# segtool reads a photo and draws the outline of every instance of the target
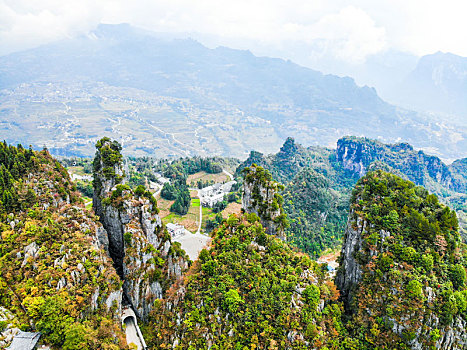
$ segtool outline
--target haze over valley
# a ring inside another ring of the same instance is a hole
[[[367,136],[386,142],[406,141],[421,149],[449,160],[464,157],[467,143],[465,124],[394,106],[383,101],[373,88],[357,86],[352,79],[328,75],[279,59],[255,56],[249,52],[220,47],[209,49],[194,40],[169,38],[122,24],[118,25],[101,25],[89,34],[0,57],[0,137],[11,143],[32,144],[36,149],[46,145],[54,154],[92,156],[94,143],[105,134],[121,141],[127,154],[156,156],[219,155],[245,158],[251,149],[267,152],[276,151],[289,135],[306,145],[334,146],[338,138],[347,135]]]

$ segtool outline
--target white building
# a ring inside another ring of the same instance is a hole
[[[158,180],[157,181],[162,185],[164,185],[166,183],[170,183],[170,180],[168,178],[160,177],[156,179]]]
[[[170,183],[170,180],[167,178],[163,177],[161,173],[157,172],[154,172],[155,178],[156,176],[156,181],[162,185],[164,185],[166,183]]]
[[[191,234],[191,232],[186,229],[185,228],[183,225],[171,223],[167,223],[166,226],[166,227],[172,238],[175,237],[182,236],[186,234]]]
[[[206,187],[198,191],[201,205],[208,207],[212,207],[215,204],[223,200],[224,196],[230,192],[232,187],[237,181],[231,181],[224,184],[217,183],[211,186]]]
[[[71,177],[73,181],[79,180],[88,181],[92,181],[92,176],[88,175],[80,175],[72,173],[71,172]]]

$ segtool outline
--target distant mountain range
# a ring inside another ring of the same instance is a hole
[[[467,58],[448,53],[439,52],[431,55],[423,56],[419,61],[415,69],[407,75],[405,79],[392,90],[391,94],[393,100],[400,104],[421,110],[427,110],[460,116],[455,120],[465,127],[467,124]]]
[[[356,64],[347,63],[331,57],[313,62],[304,61],[305,65],[342,76],[350,76],[354,78],[358,85],[366,85],[375,87],[380,97],[389,102],[413,110],[430,113],[432,119],[454,123],[467,127],[467,121],[467,58],[452,54],[439,52],[419,57],[407,52],[403,52],[393,49],[368,56],[364,62]]]
[[[245,157],[252,148],[266,153],[277,151],[285,138],[289,136],[306,145],[334,145],[337,139],[345,135],[366,136],[388,142],[405,141],[444,158],[459,158],[466,155],[467,138],[465,129],[427,120],[423,114],[398,108],[383,101],[371,87],[358,87],[352,79],[323,74],[282,59],[255,56],[249,52],[220,47],[210,50],[194,40],[172,40],[126,25],[100,25],[96,30],[87,35],[0,57],[0,137],[12,143],[19,142],[39,147],[45,144],[54,154],[77,155],[93,155],[95,141],[105,134],[118,139],[132,155],[176,156],[214,154]]]

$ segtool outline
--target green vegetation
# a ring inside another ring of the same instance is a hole
[[[212,249],[201,251],[199,260],[188,273],[184,288],[184,299],[176,301],[178,296],[168,299],[167,303],[176,303],[169,309],[165,308],[163,301],[153,312],[152,320],[146,328],[147,340],[150,346],[159,349],[170,348],[171,338],[174,334],[181,339],[176,349],[206,349],[212,344],[211,349],[282,349],[286,348],[305,349],[308,341],[313,348],[338,348],[337,334],[341,329],[341,308],[336,301],[338,294],[332,282],[326,281],[322,269],[306,255],[294,253],[285,243],[275,237],[266,234],[256,215],[251,214],[240,217],[232,216],[213,233]],[[302,334],[303,338],[294,336],[290,337],[290,332]],[[182,322],[175,322],[179,314]],[[324,306],[319,307],[320,301],[324,301]]]
[[[169,183],[165,183],[161,191],[161,197],[168,200],[175,200],[177,196],[177,190],[175,186]]]
[[[20,145],[17,147],[9,146],[4,142],[0,144],[0,215],[4,218],[7,213],[29,207],[35,203],[36,197],[34,192],[30,192],[25,196],[24,201],[20,200],[20,196],[21,188],[17,188],[20,184],[19,180],[28,173],[33,171],[39,167],[38,161],[32,149],[25,149]]]
[[[224,200],[221,201],[214,204],[212,208],[212,209],[214,213],[219,213],[221,212],[227,207],[228,203],[224,195]]]
[[[273,179],[284,184],[284,189],[282,193],[284,200],[284,212],[288,217],[290,226],[286,228],[287,239],[293,244],[305,252],[314,256],[318,255],[327,248],[335,248],[340,244],[345,226],[351,187],[359,178],[343,168],[341,163],[337,161],[335,153],[329,149],[318,147],[305,148],[295,142],[292,138],[288,138],[277,154],[265,156],[258,152],[252,151],[249,158],[237,168],[237,175],[246,166],[257,164],[271,172]]]
[[[467,185],[466,160],[458,160],[448,167],[438,158],[426,155],[420,151],[414,151],[412,147],[405,143],[389,145],[365,138],[345,137],[338,141],[337,151],[321,147],[304,147],[295,143],[292,138],[288,138],[278,153],[266,156],[258,152],[252,151],[248,159],[237,167],[237,176],[246,167],[256,164],[270,171],[273,179],[284,184],[284,210],[290,220],[290,226],[286,231],[288,239],[295,245],[309,254],[318,255],[327,247],[334,248],[340,244],[345,226],[347,209],[352,188],[360,176],[358,170],[361,163],[366,171],[381,169],[413,181],[418,185],[423,185],[440,196],[441,200],[456,210],[461,224],[460,232],[467,243]],[[353,151],[344,152],[346,148]],[[308,195],[308,190],[314,195]]]
[[[68,169],[70,169],[70,171],[79,175],[92,175],[93,167],[93,159],[91,158],[86,158],[76,157],[64,158],[62,157],[58,159],[62,165]]]
[[[172,166],[181,166],[186,174],[194,174],[201,171],[204,171],[210,174],[216,174],[222,172],[222,166],[221,164],[225,161],[221,158],[217,158],[213,157],[209,158],[194,157],[192,158],[183,158],[177,161],[171,163]]]
[[[104,257],[104,252],[97,248],[97,219],[78,205],[80,198],[65,169],[44,150],[39,152],[1,144],[0,149],[1,162],[0,171],[7,176],[2,176],[2,194],[13,193],[14,201],[2,202],[0,225],[1,236],[0,247],[0,305],[11,311],[16,317],[21,329],[29,331],[36,330],[42,332],[42,339],[57,348],[70,349],[120,349],[124,346],[121,340],[122,334],[118,324],[113,321],[116,309],[106,307],[105,300],[110,294],[121,287],[120,279],[111,265]],[[98,291],[97,301],[93,296]]]
[[[383,348],[389,344],[397,344],[398,349],[409,349],[412,340],[416,338],[423,348],[432,348],[439,337],[439,327],[444,332],[454,319],[460,317],[467,320],[465,309],[467,294],[466,280],[467,252],[465,245],[461,242],[455,212],[440,203],[435,195],[431,194],[425,189],[391,174],[378,171],[369,173],[358,181],[352,196],[352,206],[354,225],[358,216],[369,224],[362,232],[362,246],[356,255],[358,263],[362,265],[363,277],[355,291],[350,309],[354,312],[349,325],[352,332],[366,349]],[[405,337],[393,332],[393,327],[396,323],[404,327]],[[423,321],[434,318],[439,319],[438,323]]]
[[[171,207],[170,210],[180,215],[184,215],[187,214],[191,204],[191,200],[190,193],[187,187],[186,187],[182,189],[184,190],[179,191],[175,200],[175,201]]]
[[[250,186],[251,196],[250,208],[245,208],[246,212],[252,211],[257,213],[263,223],[270,221],[274,222],[274,225],[276,233],[281,235],[284,230],[288,225],[287,217],[282,206],[283,202],[283,198],[279,193],[279,191],[283,190],[284,186],[272,180],[272,176],[270,172],[260,166],[254,164],[250,167],[245,168],[242,172],[244,175],[244,186]]]
[[[96,155],[93,161],[93,173],[96,174],[101,172],[107,180],[112,179],[118,184],[122,181],[122,176],[115,173],[115,168],[122,165],[122,156],[120,152],[122,148],[120,144],[116,141],[111,141],[108,137],[104,137],[96,143],[96,148],[97,150]],[[102,185],[98,183],[94,183],[94,189],[99,189]],[[96,179],[96,176],[93,177]]]
[[[180,244],[173,242],[165,252],[165,243],[171,238],[165,229],[158,231],[159,246],[143,245],[144,239],[133,227],[138,218],[124,230],[125,264],[130,266],[141,260],[141,254],[150,254],[150,259],[125,277],[134,282],[160,282],[165,299],[156,300],[148,322],[141,324],[148,344],[155,349],[170,349],[177,338],[175,349],[409,349],[416,344],[425,349],[433,348],[451,326],[454,335],[466,333],[457,327],[467,321],[467,250],[460,238],[456,214],[425,189],[392,174],[379,170],[369,173],[358,181],[350,198],[349,189],[356,176],[344,168],[334,153],[314,148],[305,149],[288,140],[277,156],[265,157],[253,152],[251,157],[273,170],[254,165],[245,169],[244,186],[249,185],[257,214],[232,215],[224,221],[219,210],[230,201],[238,201],[236,191],[228,195],[215,211],[203,208],[207,230],[214,229],[209,250],[205,248],[182,279],[167,278],[170,262],[186,258]],[[65,169],[45,151],[38,152],[4,144],[0,144],[0,304],[15,314],[15,321],[23,330],[40,331],[44,339],[57,349],[124,349],[116,304],[106,305],[107,298],[122,287],[122,283],[105,252],[98,248],[98,219],[82,208],[81,200]],[[354,256],[362,268],[362,279],[352,290],[353,298],[345,313],[335,285],[329,280],[326,266],[315,263],[309,255],[294,250],[278,238],[267,234],[260,220],[267,219],[285,227],[292,244],[315,256],[327,247],[339,245],[345,223],[348,198],[351,204],[350,228],[361,228],[361,248]],[[182,159],[158,163],[159,169],[172,183],[164,188],[164,195],[173,194],[172,210],[183,213],[188,206],[198,213],[200,201],[191,198],[186,184],[187,174],[202,165],[216,170],[215,162]],[[135,203],[148,203],[139,199],[147,198],[157,212],[157,201],[136,177],[132,185],[118,183],[101,203],[121,208],[124,200],[131,197]],[[94,169],[108,179],[123,180],[114,172],[122,160],[118,143],[103,138],[96,146],[103,151]],[[372,161],[368,167],[403,172],[386,163]],[[401,153],[412,153],[409,147],[401,145]],[[456,166],[461,177],[463,163]],[[286,185],[275,183],[279,177]],[[291,226],[285,224],[286,212]],[[1,322],[0,329],[8,325]]]
[[[174,180],[173,184],[165,183],[161,192],[161,197],[168,200],[175,200],[169,210],[180,215],[186,215],[191,205],[191,198],[189,190],[186,184],[186,179],[183,177]]]
[[[217,213],[213,218],[210,218],[205,220],[206,224],[206,228],[205,229],[208,233],[212,231],[217,227],[223,222],[223,218],[221,213]],[[205,216],[205,214],[204,210],[205,208],[203,206],[203,216]]]
[[[93,186],[91,182],[86,181],[82,181],[78,180],[76,183],[77,190],[84,196],[92,198],[93,196]]]
[[[308,168],[301,171],[285,189],[283,193],[284,199],[284,210],[288,215],[290,226],[285,230],[292,244],[316,257],[328,247],[337,247],[343,234],[348,212],[347,196],[343,196],[341,193],[330,188],[330,181],[323,176]]]

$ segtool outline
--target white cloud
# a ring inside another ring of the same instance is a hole
[[[467,23],[466,19],[467,9],[467,2],[463,0],[446,0],[442,1],[434,0],[414,0],[410,1],[394,0],[403,11],[405,15],[406,21],[403,25],[405,32],[394,38],[394,44],[418,54],[422,55],[428,52],[443,51],[449,51],[460,55],[467,56]]]
[[[0,54],[11,52],[87,32],[100,23],[128,23],[148,29],[163,32],[195,33],[200,37],[209,37],[212,43],[254,49],[258,47],[272,52],[289,47],[290,43],[311,55],[325,57],[332,56],[336,59],[352,63],[363,62],[367,56],[390,48],[407,50],[421,55],[440,50],[448,51],[467,56],[467,22],[463,18],[467,12],[467,3],[463,0],[446,0],[442,2],[435,0],[354,0],[351,7],[348,0],[290,0],[286,2],[277,0],[239,0],[233,1],[211,0],[44,0],[0,0]]]
[[[368,55],[377,53],[385,49],[386,45],[386,35],[384,27],[377,27],[369,15],[361,9],[349,6],[342,9],[337,13],[332,13],[324,16],[316,22],[310,25],[305,25],[299,26],[291,23],[288,27],[292,29],[294,39],[298,36],[313,47],[321,47],[321,51],[316,54],[324,56],[329,55],[341,60],[353,63],[362,63]]]
[[[52,0],[36,1],[18,0],[12,1],[4,0],[0,1],[0,53],[7,53],[40,45],[49,42],[73,36],[90,30],[100,21],[101,15],[96,7],[93,6],[93,1],[86,0],[76,1],[69,1]]]

